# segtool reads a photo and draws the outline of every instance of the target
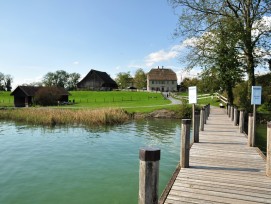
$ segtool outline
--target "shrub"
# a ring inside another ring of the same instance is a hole
[[[37,105],[48,106],[53,105],[57,105],[58,102],[61,96],[61,94],[58,88],[54,87],[44,87],[40,89],[39,89],[36,94],[35,97],[35,102]]]

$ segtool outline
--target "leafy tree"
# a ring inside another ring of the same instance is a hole
[[[76,73],[72,73],[70,74],[63,70],[58,70],[55,72],[49,72],[44,76],[42,81],[45,86],[47,86],[52,87],[50,86],[62,87],[70,90],[74,90],[78,81],[80,78],[80,74]]]
[[[5,75],[4,80],[5,87],[6,91],[11,91],[12,87],[11,86],[12,81],[13,83],[13,79],[11,75]]]
[[[221,19],[227,18],[227,19],[237,23],[239,28],[238,32],[234,34],[230,33],[232,37],[238,36],[240,43],[240,48],[241,52],[239,54],[243,56],[242,59],[245,63],[244,67],[248,76],[248,86],[250,87],[255,84],[255,74],[254,74],[256,66],[264,61],[262,57],[270,55],[267,51],[270,51],[270,34],[271,28],[267,26],[268,21],[268,17],[271,13],[271,5],[269,0],[215,0],[209,1],[187,0],[168,0],[172,5],[180,11],[179,26],[176,30],[176,36],[180,35],[184,35],[188,37],[202,36],[204,33],[208,32],[221,23]]]
[[[75,90],[76,88],[76,86],[80,78],[81,77],[79,73],[73,73],[69,74],[69,76],[67,86],[68,84],[68,90]]]
[[[5,87],[4,83],[5,75],[4,74],[0,72],[0,91],[5,91]]]
[[[141,89],[147,86],[147,78],[146,74],[143,69],[139,68],[141,69],[136,70],[134,79],[135,85],[138,89]]]
[[[129,85],[130,79],[131,77],[130,72],[120,72],[119,74],[118,72],[116,79],[115,78],[117,85],[118,83],[118,87],[124,89],[122,88],[127,88]]]

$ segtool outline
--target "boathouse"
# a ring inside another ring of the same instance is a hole
[[[19,86],[10,94],[14,96],[14,106],[17,107],[27,107],[32,106],[34,102],[35,95],[40,89],[47,88],[45,87],[26,86]],[[56,88],[58,93],[60,94],[59,99],[60,102],[68,102],[69,93],[64,88],[60,87],[54,87]]]

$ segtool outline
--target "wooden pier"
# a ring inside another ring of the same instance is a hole
[[[266,176],[266,165],[265,156],[255,147],[248,147],[247,137],[243,133],[239,133],[239,129],[226,114],[225,109],[213,108],[203,131],[199,132],[199,143],[194,143],[190,151],[190,161],[189,168],[182,168],[179,172],[169,192],[164,195],[166,199],[159,202],[161,203],[172,204],[179,203],[201,203],[205,204],[212,203],[233,203],[240,204],[271,203],[271,178]]]

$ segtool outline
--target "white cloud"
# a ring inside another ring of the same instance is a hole
[[[79,62],[78,61],[74,61],[73,64],[74,65],[79,65]]]
[[[181,50],[185,48],[185,46],[183,43],[179,45],[175,45],[170,48],[171,49],[165,50],[163,49],[156,52],[151,53],[146,57],[145,61],[147,66],[149,66],[149,67],[158,62],[167,61],[176,58]]]

